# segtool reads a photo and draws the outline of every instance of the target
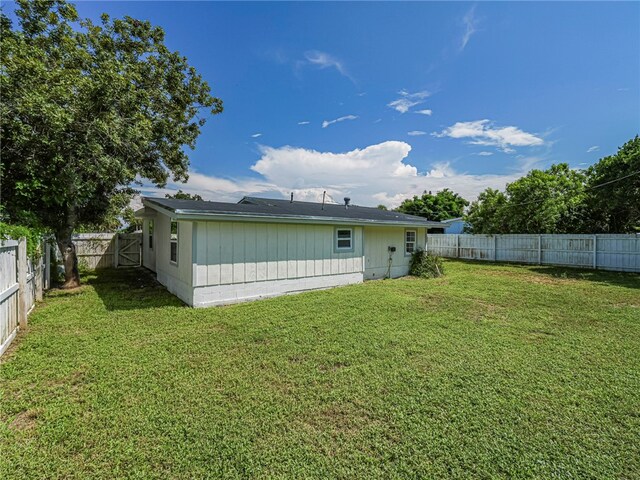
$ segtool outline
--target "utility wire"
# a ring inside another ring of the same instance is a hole
[[[590,187],[587,187],[583,190],[590,190],[602,187],[620,181],[638,174],[640,174],[640,170],[638,170],[622,177]],[[511,205],[509,206],[518,206],[530,204],[535,203],[539,203],[548,200],[547,197],[543,199],[539,199],[520,203]]]

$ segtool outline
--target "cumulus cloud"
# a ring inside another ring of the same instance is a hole
[[[475,10],[476,6],[474,4],[465,14],[462,20],[464,31],[460,41],[459,51],[463,51],[466,46],[471,38],[477,31],[478,21],[475,15]]]
[[[262,134],[262,133],[254,133],[256,134],[252,134],[251,137],[253,138],[257,138],[263,135]]]
[[[588,153],[594,152],[599,150],[599,146],[592,146],[587,150],[587,154]]]
[[[410,136],[419,136],[426,135],[427,132],[422,131],[418,130],[412,130],[414,131],[409,131],[407,134]]]
[[[310,64],[318,67],[321,69],[334,68],[343,76],[354,82],[356,82],[347,70],[343,62],[328,53],[315,50],[312,50],[305,52],[305,60]]]
[[[431,95],[431,93],[427,91],[422,91],[411,93],[404,89],[398,92],[401,97],[387,104],[387,106],[403,114],[409,111],[413,107],[423,103],[425,99]]]
[[[457,171],[448,163],[444,162],[433,165],[428,172],[420,172],[417,167],[406,162],[412,148],[408,143],[400,141],[389,141],[345,152],[325,152],[290,146],[278,147],[260,146],[260,157],[251,168],[257,178],[248,177],[229,179],[204,175],[198,172],[191,172],[188,184],[169,184],[166,189],[156,189],[148,186],[142,189],[145,195],[161,195],[181,189],[190,193],[196,193],[209,200],[234,202],[246,195],[256,195],[285,198],[293,191],[297,200],[320,201],[325,190],[331,198],[351,197],[354,204],[374,206],[380,203],[393,207],[399,205],[403,199],[409,198],[426,190],[437,191],[448,187],[472,201],[479,193],[487,187],[504,189],[505,184],[519,178],[532,166],[535,159],[526,159],[519,163],[519,168],[506,174],[487,174],[475,175]]]
[[[336,123],[345,121],[350,120],[354,120],[358,118],[358,116],[352,115],[345,115],[347,116],[340,117],[336,119],[332,120],[327,120],[323,121],[322,126],[322,128],[326,128],[331,125]]]
[[[470,144],[486,146],[493,146],[497,147],[506,153],[515,153],[513,147],[518,147],[527,146],[527,147],[544,145],[544,141],[539,137],[531,133],[525,132],[517,127],[513,126],[501,127],[497,127],[489,120],[486,119],[482,120],[467,122],[458,122],[440,132],[433,132],[432,135],[439,138],[446,137],[457,139],[469,139]]]
[[[415,113],[430,116],[432,115],[432,110],[430,109],[421,109],[423,110],[418,110],[413,113]]]

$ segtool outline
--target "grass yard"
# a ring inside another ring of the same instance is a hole
[[[448,261],[446,277],[434,280],[403,279],[376,282],[232,306],[198,310],[184,307],[140,270],[107,271],[85,277],[85,286],[75,292],[52,291],[30,317],[30,326],[0,363],[0,478],[276,478],[640,478],[640,275]]]

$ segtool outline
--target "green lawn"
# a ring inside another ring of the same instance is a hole
[[[403,279],[374,282],[232,306],[197,310],[184,307],[141,271],[108,271],[85,277],[85,285],[77,292],[52,291],[30,317],[30,326],[0,363],[0,478],[286,478],[640,478],[640,276],[560,269],[449,262],[446,277],[434,280]]]

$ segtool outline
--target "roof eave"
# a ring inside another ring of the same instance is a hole
[[[143,204],[175,219],[188,220],[209,220],[232,221],[254,222],[273,223],[296,223],[371,226],[383,226],[441,228],[443,223],[439,222],[426,221],[387,220],[372,220],[352,218],[317,216],[281,215],[277,215],[246,213],[232,213],[206,212],[183,209],[171,209],[158,204],[152,201],[147,201],[143,198]]]

